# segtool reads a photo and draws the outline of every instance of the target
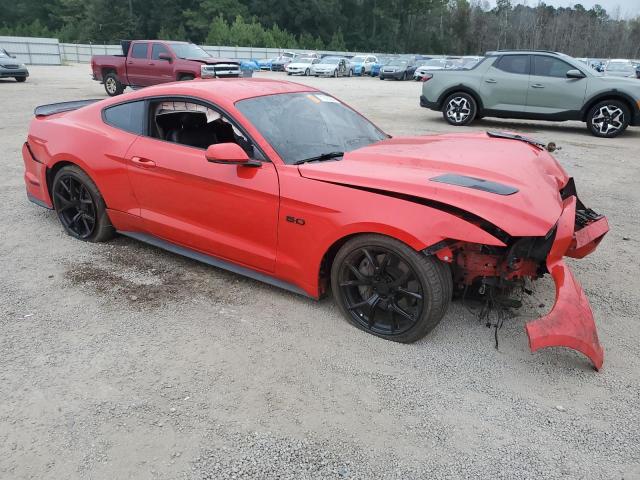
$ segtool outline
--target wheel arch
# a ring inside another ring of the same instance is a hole
[[[95,184],[99,191],[101,191],[95,179],[95,175],[89,170],[83,162],[75,160],[76,159],[71,160],[67,158],[61,158],[53,161],[51,164],[47,165],[46,172],[46,181],[49,198],[53,205],[52,189],[54,180],[57,173],[66,166],[75,166],[82,170],[92,181]],[[105,203],[106,205],[106,198]]]
[[[477,105],[477,109],[476,116],[481,113],[484,108],[481,98],[477,91],[470,87],[463,84],[459,84],[445,90],[438,98],[437,104],[440,111],[443,107],[444,102],[452,93],[463,92],[469,94],[475,100]]]
[[[593,106],[602,101],[609,100],[614,100],[622,102],[628,107],[632,117],[636,114],[638,109],[633,99],[627,94],[616,89],[615,89],[600,93],[592,97],[585,103],[581,113],[581,119],[583,122],[587,121],[587,117]]]

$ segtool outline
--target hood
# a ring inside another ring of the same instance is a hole
[[[211,57],[209,58],[189,58],[185,60],[194,61],[210,65],[214,65],[223,63],[224,64],[229,64],[240,65],[240,61],[222,58]]]
[[[0,65],[4,66],[5,65],[16,65],[18,66],[22,64],[23,62],[16,59],[10,58],[1,58],[0,61]]]
[[[314,64],[308,63],[303,63],[291,62],[287,65],[290,67],[299,68],[309,68]]]
[[[319,64],[314,64],[314,68],[318,68],[318,67],[323,69],[326,68],[333,68],[337,66],[337,64],[323,63],[317,63]]]
[[[569,178],[562,168],[548,152],[518,140],[491,138],[483,133],[391,138],[347,153],[342,160],[303,164],[298,167],[302,177],[316,180],[413,196],[453,206],[479,216],[513,236],[545,236],[555,224],[562,211],[562,202],[559,191]],[[518,192],[508,194],[501,194],[430,180],[443,175],[459,175],[494,182]]]

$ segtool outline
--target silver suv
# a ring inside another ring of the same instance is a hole
[[[584,121],[593,135],[601,137],[614,137],[620,134],[630,125],[640,126],[640,80],[633,78],[619,78],[604,76],[571,57],[560,53],[544,51],[497,51],[488,53],[482,61],[469,70],[443,70],[430,72],[425,76],[420,99],[421,106],[442,112],[445,120],[453,125],[467,125],[476,118],[491,117],[558,121],[575,120]]]

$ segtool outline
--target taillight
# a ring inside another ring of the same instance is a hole
[[[424,82],[425,82],[433,78],[433,75],[429,73],[425,73],[421,81]]]

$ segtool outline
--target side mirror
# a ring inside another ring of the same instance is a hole
[[[229,142],[210,145],[207,149],[205,154],[206,160],[212,163],[229,164],[251,167],[261,167],[261,162],[249,158],[247,154],[238,144]]]
[[[159,60],[162,60],[167,61],[170,63],[172,62],[172,58],[169,54],[165,53],[160,53],[158,56]]]
[[[573,70],[569,70],[565,73],[567,78],[576,79],[584,78],[585,76],[586,75],[579,70],[577,69],[571,69]]]

